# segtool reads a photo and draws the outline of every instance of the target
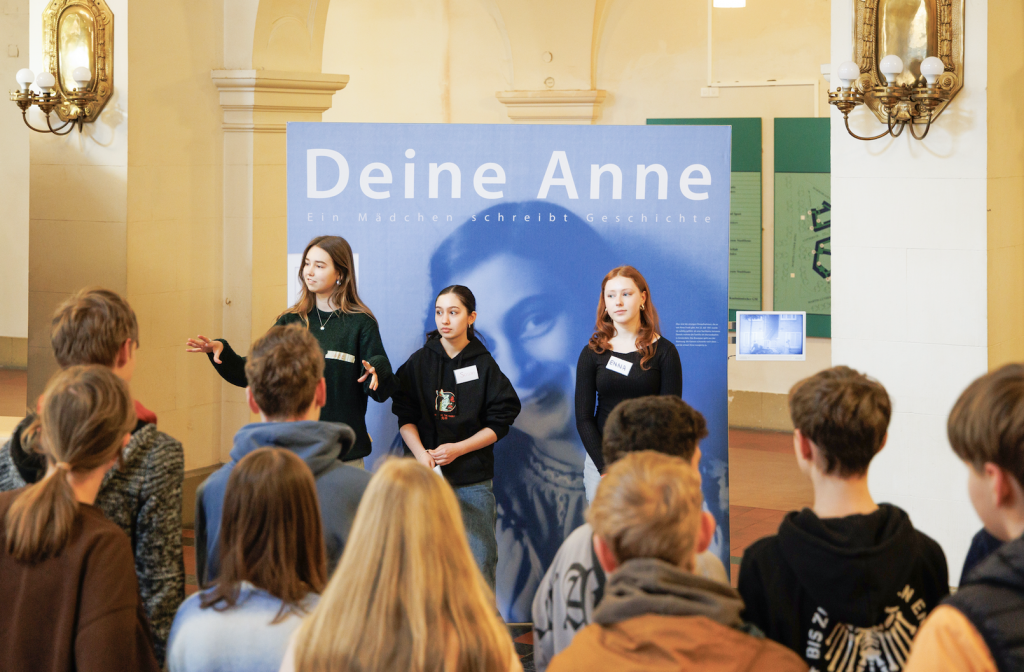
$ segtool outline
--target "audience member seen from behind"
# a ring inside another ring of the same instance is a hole
[[[157,429],[157,417],[137,400],[133,404],[138,421],[131,429],[131,439],[118,463],[103,481],[95,505],[128,535],[134,555],[137,581],[154,637],[154,647],[158,661],[162,662],[167,638],[175,612],[184,598],[185,577],[181,544],[182,483],[185,475],[182,443]],[[56,360],[61,368],[92,364],[106,366],[130,386],[134,371],[139,341],[139,329],[134,311],[122,297],[108,289],[86,288],[73,295],[58,308],[53,316],[50,337]],[[15,489],[40,481],[47,469],[45,458],[34,446],[37,427],[34,414],[30,414],[17,428],[9,441],[0,451],[0,492]]]
[[[566,648],[579,630],[593,621],[593,614],[605,590],[606,574],[595,558],[594,533],[592,526],[588,523],[576,529],[563,543],[543,578],[533,601],[534,659],[537,670],[544,671],[554,655]],[[700,457],[699,441],[709,435],[702,415],[677,396],[647,396],[621,402],[613,410],[604,426],[603,447],[603,464],[610,465],[626,455],[637,451],[650,450],[681,458],[697,470]],[[721,561],[708,550],[697,553],[694,574],[728,584],[729,580]]]
[[[284,449],[260,448],[241,459],[231,472],[225,493],[220,551],[221,569],[217,582],[210,588],[187,599],[178,611],[170,636],[167,661],[169,672],[277,672],[292,634],[315,605],[326,582],[326,558],[315,482],[309,469],[299,456]]]
[[[354,523],[348,548],[314,612],[304,621],[287,652],[281,672],[325,672],[337,670],[432,672],[442,670],[489,672],[515,672],[523,670],[504,624],[496,613],[494,597],[478,568],[469,547],[457,499],[448,483],[416,460],[392,458],[384,462],[368,487]]]
[[[949,441],[956,454],[968,467],[968,490],[971,501],[986,530],[1003,544],[970,572],[957,591],[933,611],[918,635],[907,668],[908,672],[969,670],[1010,672],[1024,669],[1024,537],[1024,373],[1024,364],[1009,364],[974,381],[962,394],[950,414],[947,430]]]
[[[806,666],[794,653],[760,635],[755,637],[741,618],[743,604],[737,591],[729,585],[695,575],[696,555],[706,549],[713,537],[716,523],[710,513],[703,512],[700,473],[683,459],[650,451],[629,454],[611,465],[602,480],[587,516],[594,530],[594,553],[609,577],[604,596],[593,615],[593,623],[582,629],[567,648],[553,658],[548,669],[552,672],[589,672],[596,670],[651,672],[687,669],[716,670],[807,670]]]
[[[74,366],[56,374],[43,394],[39,445],[47,462],[45,472],[35,484],[0,494],[0,605],[0,670],[32,670],[94,672],[113,670],[158,670],[135,575],[135,565],[128,537],[94,505],[105,476],[118,460],[137,420],[126,384],[106,367]]]
[[[739,590],[746,605],[745,617],[772,638],[800,654],[813,668],[832,669],[849,664],[852,669],[870,669],[884,664],[889,669],[903,666],[920,623],[948,592],[947,564],[939,544],[914,528],[906,512],[890,504],[876,505],[869,491],[867,478],[870,462],[885,444],[891,413],[890,399],[881,383],[841,365],[820,372],[796,384],[788,395],[797,464],[813,483],[813,508],[787,514],[776,535],[757,541],[744,552],[739,578]]]
[[[248,424],[236,433],[229,461],[203,483],[197,491],[195,528],[197,576],[204,587],[218,578],[220,564],[218,549],[225,492],[231,472],[244,457],[263,446],[283,448],[300,457],[313,473],[320,507],[329,574],[340,558],[361,497],[370,479],[370,474],[359,468],[339,463],[356,442],[354,431],[345,424],[317,421],[325,399],[324,357],[317,342],[307,329],[295,325],[273,327],[253,344],[245,368],[249,383],[246,393],[250,410],[260,415],[261,422]]]

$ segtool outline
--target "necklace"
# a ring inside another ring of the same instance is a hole
[[[319,330],[324,330],[326,325],[334,315],[334,311],[332,311],[325,323],[322,319],[321,312],[317,307],[318,320],[319,319],[321,325]]]

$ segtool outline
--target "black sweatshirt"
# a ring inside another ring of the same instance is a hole
[[[935,541],[915,529],[906,513],[895,506],[883,503],[875,513],[827,519],[818,518],[810,509],[789,513],[780,526],[778,534],[752,544],[743,555],[738,589],[746,604],[744,618],[764,631],[766,636],[794,650],[814,669],[903,669],[912,640],[924,619],[949,591],[947,566],[943,552]],[[872,657],[878,657],[886,664],[871,663]]]
[[[577,363],[575,397],[575,413],[577,429],[586,450],[600,472],[605,471],[602,453],[602,435],[605,422],[612,411],[621,401],[651,395],[668,395],[681,397],[683,381],[680,358],[676,347],[665,338],[660,338],[655,344],[655,354],[647,363],[647,370],[640,368],[641,352],[621,353],[607,351],[599,355],[585,345]],[[616,369],[609,369],[609,362],[614,356]],[[619,373],[628,367],[628,374]]]
[[[366,429],[365,418],[368,396],[381,403],[388,399],[397,383],[382,343],[377,323],[373,318],[361,313],[348,314],[337,311],[330,313],[315,309],[308,314],[308,328],[319,343],[325,357],[326,405],[321,409],[320,421],[346,423],[356,432],[356,444],[340,459],[351,460],[368,456],[371,451],[371,440]],[[218,372],[227,382],[240,387],[247,387],[245,372],[246,357],[239,356],[224,339],[217,339],[225,345],[220,357],[223,363],[214,365]],[[371,376],[362,383],[356,381],[365,371],[361,360],[366,360],[376,369],[379,387],[374,391],[369,389]],[[288,313],[279,317],[274,326],[303,323],[298,314]]]
[[[493,429],[499,441],[505,436],[521,409],[520,401],[514,389],[483,344],[475,338],[453,358],[448,357],[439,338],[432,338],[397,371],[399,385],[393,396],[392,412],[398,417],[399,427],[409,424],[416,425],[424,448],[431,450],[442,444],[458,442],[470,438],[484,428]],[[468,453],[441,467],[443,474],[452,485],[468,485],[492,479],[494,472],[494,454],[492,445]]]

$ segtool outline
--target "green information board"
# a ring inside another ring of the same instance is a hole
[[[808,312],[807,336],[830,337],[831,333],[831,228],[830,159],[830,122],[828,118],[775,119],[775,173],[773,305],[775,310],[800,310]]]
[[[762,194],[761,190],[762,134],[762,120],[758,118],[703,118],[699,119],[647,119],[648,125],[727,125],[732,127],[732,162],[730,216],[730,241],[729,320],[735,320],[735,310],[760,310],[762,289]]]

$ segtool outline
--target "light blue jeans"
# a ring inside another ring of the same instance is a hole
[[[585,458],[583,477],[584,481],[585,493],[588,505],[593,502],[599,484],[601,480],[601,474],[588,453]]]
[[[492,591],[496,582],[497,544],[495,535],[496,507],[492,479],[483,482],[464,486],[452,486],[458,500],[471,551],[481,572]]]

